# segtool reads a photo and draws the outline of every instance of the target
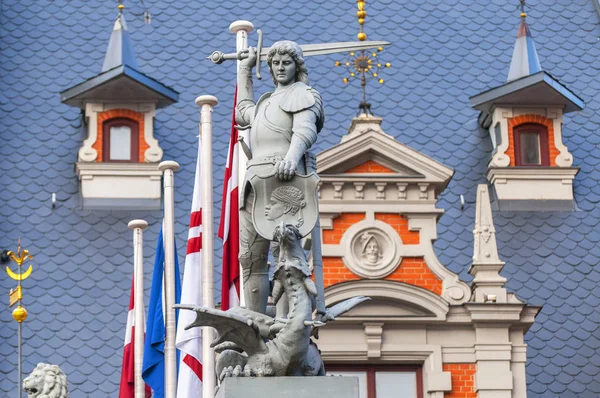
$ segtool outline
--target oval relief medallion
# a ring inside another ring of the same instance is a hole
[[[342,238],[341,244],[344,249],[344,253],[343,260],[346,266],[354,273],[362,277],[370,279],[377,279],[382,278],[392,273],[397,267],[401,260],[401,252],[402,242],[400,237],[392,227],[382,221],[374,220],[371,221],[365,220],[350,227],[345,233]]]

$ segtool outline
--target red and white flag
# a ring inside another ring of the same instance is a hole
[[[135,376],[134,353],[134,343],[135,327],[134,300],[134,281],[132,277],[132,284],[127,320],[124,347],[122,366],[122,371],[120,385],[119,398],[134,398],[135,394]],[[146,384],[145,387],[145,394],[147,398],[151,396],[151,388]],[[145,323],[142,327],[145,327]]]
[[[201,257],[202,235],[201,188],[201,176],[200,172],[201,156],[201,140],[198,136],[198,152],[189,230],[181,297],[180,303],[198,306],[202,306],[202,264]],[[176,339],[176,347],[181,351],[178,377],[177,398],[202,398],[202,349],[201,328],[195,327],[185,331],[185,327],[195,321],[196,313],[192,311],[179,311]]]
[[[239,251],[239,195],[238,184],[239,172],[238,168],[239,160],[239,153],[238,132],[235,128],[235,106],[237,94],[237,89],[234,98],[234,110],[232,120],[231,135],[225,172],[220,223],[218,235],[223,241],[223,250],[221,302],[221,309],[226,310],[232,307],[238,306],[240,302],[240,270],[238,257]]]

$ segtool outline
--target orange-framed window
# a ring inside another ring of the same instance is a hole
[[[549,157],[548,130],[546,126],[534,123],[526,123],[514,127],[513,132],[514,136],[515,166],[549,166]]]
[[[394,398],[398,397],[407,398],[423,398],[423,388],[422,367],[414,365],[352,365],[334,364],[325,366],[327,375],[335,375],[357,377],[359,381],[359,398]]]
[[[126,118],[115,118],[104,121],[102,125],[102,130],[103,148],[102,152],[103,162],[138,162],[139,136],[139,123],[134,120]]]

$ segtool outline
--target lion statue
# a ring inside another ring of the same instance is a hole
[[[23,388],[28,395],[28,398],[69,398],[67,379],[66,376],[58,366],[44,363],[39,363],[31,373],[30,375],[23,380]]]

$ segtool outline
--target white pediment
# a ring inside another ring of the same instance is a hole
[[[353,132],[344,137],[340,143],[322,152],[317,155],[317,165],[318,173],[321,177],[344,175],[350,170],[368,161],[372,161],[392,171],[380,174],[374,173],[372,177],[384,175],[399,181],[404,179],[408,182],[424,182],[445,186],[453,174],[453,170],[425,155],[399,142],[383,132],[377,123],[377,128],[366,128],[359,133]],[[349,173],[354,175],[359,173]]]

